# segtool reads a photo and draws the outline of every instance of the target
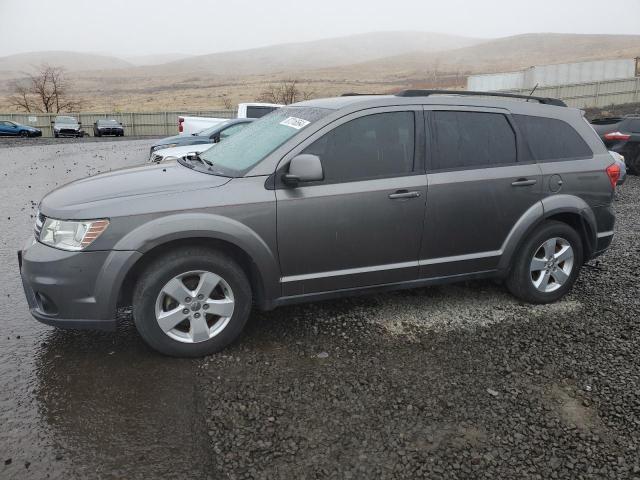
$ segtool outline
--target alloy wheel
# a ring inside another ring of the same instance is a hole
[[[235,305],[233,292],[229,284],[220,276],[212,272],[199,270],[186,272],[176,276],[166,283],[158,295],[155,306],[155,315],[159,326],[165,334],[175,340],[186,343],[197,343],[209,340],[222,332],[229,322],[233,314]]]
[[[569,279],[573,269],[574,263],[574,251],[570,244],[565,238],[555,237],[547,240],[537,248],[530,263],[530,267],[531,281],[537,290],[546,293],[552,292],[562,287]]]

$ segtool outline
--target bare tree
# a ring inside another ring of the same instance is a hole
[[[271,103],[283,104],[287,105],[302,100],[306,100],[310,98],[314,95],[314,91],[301,91],[298,87],[298,81],[294,79],[290,80],[283,80],[277,85],[270,84],[263,90],[258,98],[259,101]]]
[[[14,81],[10,86],[10,90],[12,93],[7,99],[10,106],[15,107],[26,112],[30,113],[36,109],[32,97],[31,92],[26,84],[23,82]]]
[[[79,109],[81,105],[80,101],[71,97],[69,91],[71,87],[63,68],[42,64],[35,74],[27,74],[26,78],[21,81],[14,82],[11,87],[12,93],[9,98],[9,104],[27,112],[57,113],[67,111],[71,111]]]
[[[225,109],[228,110],[233,110],[233,104],[231,99],[227,96],[223,96],[223,104]]]

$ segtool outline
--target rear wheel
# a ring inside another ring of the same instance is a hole
[[[135,324],[142,338],[153,348],[167,355],[186,357],[196,357],[218,352],[238,337],[247,322],[251,308],[251,287],[242,269],[230,258],[218,252],[200,248],[189,248],[170,253],[152,264],[143,274],[134,291],[133,308]]]
[[[583,250],[581,239],[577,232],[567,224],[556,221],[548,221],[535,231],[525,242],[517,253],[506,283],[512,294],[521,299],[533,303],[548,303],[556,301],[566,294],[574,284],[582,264]]]

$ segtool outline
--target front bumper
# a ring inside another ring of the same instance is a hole
[[[36,320],[49,325],[65,328],[85,328],[111,330],[115,329],[117,323],[115,317],[117,302],[121,284],[128,269],[140,255],[138,252],[124,251],[100,251],[68,252],[50,247],[30,239],[18,256],[21,277],[30,312]]]

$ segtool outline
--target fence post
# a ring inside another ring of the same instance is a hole
[[[135,113],[132,112],[129,114],[130,118],[130,123],[132,135],[135,136],[137,135],[135,121]]]
[[[164,132],[165,130],[165,135],[169,136],[170,135],[169,130],[169,124],[168,113],[166,110],[164,113],[164,121],[165,127]]]
[[[640,100],[639,95],[638,97],[640,82],[640,77],[636,77],[635,82],[635,91],[633,99],[636,102]],[[639,59],[636,59],[636,61],[637,63]]]
[[[594,106],[597,107],[599,106],[599,98],[600,86],[600,82],[597,82],[595,88],[596,88],[595,95]]]

